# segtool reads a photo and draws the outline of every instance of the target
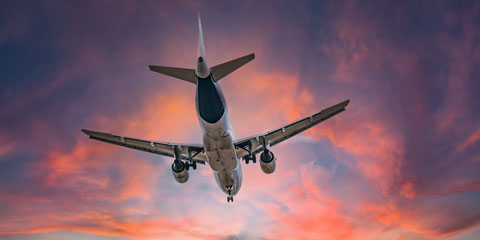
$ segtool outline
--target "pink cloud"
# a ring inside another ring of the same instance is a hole
[[[432,205],[429,212],[415,205],[438,201],[444,195],[479,190],[478,177],[467,170],[478,167],[478,154],[470,154],[478,144],[479,134],[475,117],[461,117],[471,113],[470,104],[474,98],[465,79],[474,66],[477,50],[471,42],[476,38],[475,26],[465,25],[465,43],[455,38],[442,37],[439,44],[452,63],[449,68],[445,101],[433,110],[425,96],[432,84],[422,66],[422,50],[406,51],[408,44],[398,49],[381,36],[389,33],[382,15],[369,14],[375,9],[350,2],[340,9],[329,25],[333,40],[319,43],[315,51],[303,42],[294,44],[279,55],[275,48],[279,33],[289,40],[290,25],[270,19],[270,29],[251,28],[233,40],[225,40],[225,34],[212,27],[206,33],[210,39],[218,39],[219,46],[206,46],[213,63],[225,55],[226,48],[233,57],[243,55],[246,48],[257,51],[257,59],[220,82],[231,108],[233,126],[238,138],[270,130],[313,113],[347,98],[353,99],[346,111],[299,136],[272,149],[278,158],[278,170],[272,175],[262,175],[258,165],[244,167],[244,185],[233,207],[224,203],[226,197],[217,189],[207,165],[185,185],[176,185],[171,175],[168,162],[152,162],[149,155],[87,139],[77,128],[73,130],[71,144],[63,144],[63,138],[47,138],[57,127],[43,119],[24,129],[54,147],[33,151],[36,160],[32,169],[47,173],[35,179],[40,192],[18,194],[2,192],[0,199],[17,210],[6,215],[12,223],[2,220],[0,232],[7,234],[67,230],[96,233],[109,236],[118,235],[139,239],[184,238],[214,239],[250,231],[259,236],[289,239],[399,239],[453,237],[477,225],[478,217],[464,214],[449,202]],[[181,27],[159,30],[150,37],[163,41],[157,48],[143,49],[150,43],[128,38],[114,53],[102,52],[102,44],[90,46],[93,51],[82,51],[72,57],[73,67],[60,73],[56,79],[10,107],[2,108],[2,113],[15,113],[69,84],[72,76],[82,76],[85,67],[99,73],[83,99],[73,102],[66,113],[78,117],[78,112],[90,110],[81,123],[87,128],[128,136],[162,141],[199,142],[200,133],[194,108],[194,86],[150,73],[146,69],[139,76],[148,88],[136,88],[140,80],[124,76],[108,76],[128,63],[139,64],[158,58],[157,64],[187,67],[194,51],[186,32],[192,29]],[[302,53],[318,51],[333,62],[326,66],[331,73],[303,73]],[[326,152],[335,157],[332,169],[316,165],[317,149],[307,144],[329,145]],[[0,156],[27,147],[22,141],[8,146],[1,141]],[[114,28],[124,27],[139,6],[134,5],[120,12],[125,19]],[[171,20],[177,7],[168,6],[160,15],[161,20]],[[88,99],[99,95],[109,103],[89,103]],[[402,9],[396,9],[392,15],[395,21],[402,21]],[[453,166],[449,165],[459,153],[467,155]],[[478,12],[472,11],[471,17],[459,22],[471,22]],[[304,152],[297,148],[298,141],[307,146]],[[68,50],[72,46],[67,41],[60,48]],[[307,37],[297,31],[298,42]],[[312,81],[302,76],[320,77]],[[439,160],[444,148],[449,151]],[[455,16],[450,14],[447,18],[454,22]],[[396,79],[384,79],[395,74]]]

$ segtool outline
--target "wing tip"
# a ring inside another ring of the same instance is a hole
[[[81,129],[82,132],[88,136],[91,137],[96,135],[100,133],[95,131],[85,129]]]
[[[82,132],[87,135],[90,136],[91,135],[91,131],[85,129],[81,129],[81,133]]]
[[[166,74],[161,70],[164,70],[166,67],[154,65],[148,65],[150,71],[159,73],[164,74]]]

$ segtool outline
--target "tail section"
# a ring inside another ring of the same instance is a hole
[[[150,70],[156,72],[172,77],[196,84],[197,82],[197,77],[201,78],[205,78],[212,74],[215,81],[217,81],[244,65],[255,58],[254,53],[220,64],[210,68],[206,62],[205,57],[205,49],[204,44],[202,27],[201,22],[200,16],[198,13],[199,40],[198,49],[197,69],[192,69],[169,67],[161,66],[149,65]]]

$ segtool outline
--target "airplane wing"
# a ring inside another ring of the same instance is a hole
[[[99,132],[82,129],[82,131],[92,139],[130,148],[152,153],[158,154],[163,156],[174,157],[174,149],[176,148],[178,151],[180,159],[185,160],[190,160],[201,164],[205,164],[206,158],[203,145],[199,144],[181,144],[169,143],[150,141],[114,135],[112,134]]]
[[[250,150],[254,154],[258,153],[264,150],[264,145],[268,146],[273,146],[308,129],[316,125],[345,110],[345,108],[348,104],[350,100],[347,100],[340,103],[325,109],[315,114],[292,123],[285,126],[269,132],[246,138],[235,141],[235,145],[238,157],[240,158],[248,155]]]

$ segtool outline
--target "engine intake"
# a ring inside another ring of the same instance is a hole
[[[262,171],[267,174],[270,174],[274,172],[276,167],[275,163],[276,159],[274,155],[271,151],[267,150],[265,150],[265,151],[261,153],[260,159],[260,163]]]
[[[184,183],[188,181],[189,177],[188,171],[185,163],[181,161],[177,160],[175,160],[173,164],[172,162],[172,169],[173,175],[176,181],[180,183]]]

